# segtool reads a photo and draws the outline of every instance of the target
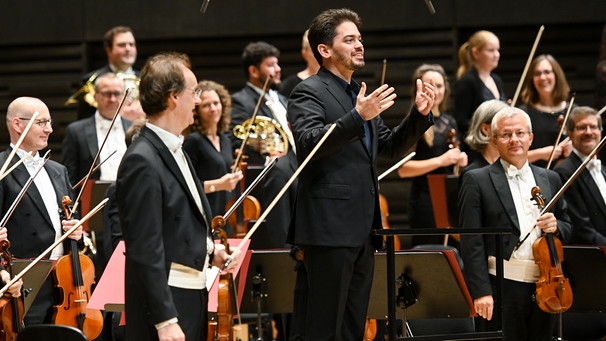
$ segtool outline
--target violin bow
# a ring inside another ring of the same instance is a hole
[[[4,174],[0,175],[0,180],[2,180],[4,178],[20,165],[22,163],[26,160],[33,156],[29,153],[25,153],[25,155],[21,158],[11,167],[7,170],[6,170]]]
[[[95,172],[96,170],[100,168],[102,164],[103,164],[112,156],[118,151],[116,150],[114,150],[108,157],[103,160],[97,165],[92,169],[91,174]],[[83,183],[86,178],[87,177],[83,177],[79,182],[72,186],[72,190],[74,190]]]
[[[73,226],[69,229],[62,235],[51,245],[41,254],[37,257],[27,266],[19,273],[12,278],[5,286],[0,289],[0,296],[4,295],[10,286],[11,286],[19,280],[41,260],[44,256],[52,251],[56,247],[62,243],[65,239],[85,222],[89,220],[90,218],[104,207],[109,199],[105,198],[95,207],[87,214]]]
[[[555,153],[557,147],[560,141],[559,141],[562,135],[573,104],[575,99],[575,95],[573,94],[570,101],[566,114],[563,121],[556,139],[547,164],[545,169],[549,169],[553,160]]]
[[[0,170],[0,178],[2,178],[6,175],[5,173],[6,169],[10,163],[16,152],[19,148],[34,122],[39,114],[40,113],[36,111],[29,120],[29,121],[14,147]]]
[[[521,88],[527,73],[531,62],[534,56],[535,52],[544,30],[544,25],[541,25],[538,32],[533,45],[522,74],[512,101],[511,103],[511,107],[515,107]]]
[[[378,177],[378,181],[380,181],[386,176],[393,171],[398,168],[402,165],[407,162],[413,157],[416,155],[416,152],[412,152],[406,156],[380,175]]]
[[[100,146],[99,149],[94,158],[88,173],[81,182],[83,182],[78,195],[74,201],[74,203],[69,215],[66,219],[68,220],[72,217],[78,206],[79,201],[85,188],[88,181],[95,168],[95,164],[98,160],[101,152],[107,140],[122,107],[131,89],[127,87],[122,98],[111,121],[110,125]]]
[[[332,132],[336,126],[334,122],[329,128],[310,153],[300,165],[287,182],[273,200],[268,206],[267,208],[244,237],[242,239],[240,243],[235,250],[241,250],[247,240],[249,240],[253,233],[257,230],[260,225],[271,211],[276,204],[299,174],[313,157],[317,151],[323,144],[328,137]],[[228,266],[231,261],[231,259],[225,263],[224,268]]]
[[[29,178],[21,190],[18,194],[0,222],[0,228],[4,227],[14,212],[17,206],[24,196],[26,192],[31,185],[34,181],[34,180],[41,170],[46,164],[50,158],[49,155],[50,151],[48,151],[43,155],[44,163],[38,167],[35,171]]]
[[[270,162],[258,175],[250,185],[246,189],[228,210],[221,218],[226,221],[236,209],[244,200],[245,198],[267,174],[273,167],[278,161],[278,157],[273,157]]]
[[[385,59],[383,59],[382,68],[381,78],[380,85],[381,87],[384,83],[386,74],[386,68],[387,60]]]
[[[601,149],[606,142],[606,136],[604,136],[597,146],[596,146],[580,165],[566,182],[562,186],[550,201],[543,208],[538,215],[540,216],[549,211],[562,196],[567,189],[586,167],[587,165],[595,156]],[[536,226],[536,224],[527,234],[524,238],[517,243],[514,249],[514,251],[518,249],[521,244],[528,238]]]
[[[273,76],[268,76],[265,81],[262,91],[257,102],[251,118],[250,119],[250,123],[248,129],[244,138],[242,142],[238,153],[235,159],[234,164],[232,168],[232,173],[234,173],[238,170],[238,166],[242,158],[243,153],[250,134],[252,130],[253,125],[255,124],[255,120],[261,104],[266,94],[268,89],[269,81]]]

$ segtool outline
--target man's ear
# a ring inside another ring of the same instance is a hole
[[[259,78],[259,73],[260,73],[259,69],[255,66],[254,65],[250,65],[248,68],[249,79],[250,78]]]
[[[330,47],[325,44],[319,44],[318,46],[318,50],[320,54],[323,58],[330,58],[331,54],[331,50]]]

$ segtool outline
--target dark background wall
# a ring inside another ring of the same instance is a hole
[[[398,95],[396,105],[381,115],[388,125],[395,125],[409,107],[410,75],[417,66],[425,62],[442,64],[453,79],[457,65],[456,52],[459,45],[478,29],[487,29],[496,33],[501,41],[501,60],[497,73],[505,80],[508,97],[513,96],[539,27],[545,24],[545,31],[536,53],[551,53],[562,64],[576,97],[575,103],[589,105],[593,104],[594,71],[597,60],[601,31],[606,21],[606,0],[549,0],[432,0],[437,14],[431,16],[424,0],[353,1],[285,0],[272,1],[230,0],[211,0],[205,14],[199,12],[203,0],[151,1],[106,0],[102,1],[80,0],[0,0],[0,119],[4,117],[7,106],[16,96],[38,96],[49,105],[55,123],[50,145],[54,159],[60,159],[61,143],[65,126],[76,118],[75,106],[64,106],[65,100],[78,89],[81,75],[106,63],[101,41],[103,33],[112,26],[127,25],[134,29],[140,53],[136,66],[140,68],[147,57],[159,51],[174,50],[190,54],[198,79],[212,79],[224,84],[232,91],[238,90],[245,82],[239,59],[243,47],[250,41],[264,40],[278,47],[282,54],[280,60],[284,77],[304,68],[299,52],[301,35],[315,15],[327,8],[348,7],[358,12],[364,21],[362,29],[365,43],[367,65],[354,76],[374,88],[380,81],[383,59],[387,60],[386,82],[396,87]],[[406,183],[392,174],[383,182],[382,189],[390,200],[392,215],[406,215]],[[0,124],[0,149],[8,146],[8,135],[4,124]],[[380,166],[385,170],[394,160],[382,160]]]

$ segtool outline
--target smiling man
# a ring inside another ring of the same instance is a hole
[[[386,126],[378,115],[393,105],[396,96],[394,88],[384,85],[366,95],[367,86],[356,82],[352,77],[354,72],[365,66],[364,48],[359,30],[362,21],[356,13],[348,9],[332,9],[319,14],[311,23],[308,36],[314,55],[321,67],[317,74],[305,79],[295,87],[289,99],[288,116],[295,138],[299,163],[306,158],[333,123],[336,127],[317,153],[315,157],[300,174],[293,223],[289,232],[292,242],[304,250],[304,265],[308,275],[309,287],[305,339],[316,341],[341,340],[362,340],[373,276],[375,247],[381,247],[371,241],[371,229],[382,229],[379,202],[376,164],[378,155],[394,158],[400,157],[411,147],[433,122],[430,112],[435,96],[432,85],[418,80],[414,107],[402,122],[392,130]],[[304,297],[305,292],[296,292],[297,298]]]
[[[473,300],[475,312],[487,322],[489,330],[497,330],[493,318],[495,310],[503,305],[503,322],[504,340],[518,341],[527,340],[551,340],[556,315],[543,312],[531,298],[536,289],[536,283],[539,278],[539,269],[534,260],[532,244],[543,233],[556,233],[562,241],[567,241],[571,233],[571,226],[566,210],[566,201],[560,198],[551,211],[539,216],[540,211],[532,199],[531,190],[537,185],[548,203],[562,186],[558,173],[528,163],[528,151],[533,139],[531,122],[527,114],[518,108],[507,107],[498,112],[493,118],[491,143],[496,146],[501,158],[491,165],[466,172],[463,177],[459,195],[460,218],[459,226],[466,228],[499,227],[511,227],[512,233],[502,236],[504,279],[502,302],[495,302],[494,296],[496,265],[496,241],[494,235],[461,235],[461,253],[465,264],[464,273],[466,282]]]
[[[598,158],[594,157],[570,186],[565,193],[566,200],[569,205],[569,213],[574,227],[571,243],[606,246],[606,169]],[[568,158],[556,166],[554,170],[560,174],[562,181],[566,182],[599,143],[602,137],[602,121],[596,110],[590,107],[583,106],[572,109],[567,122],[567,131],[574,149]]]

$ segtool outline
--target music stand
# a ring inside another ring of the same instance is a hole
[[[276,249],[272,250],[256,250],[252,252],[251,258],[246,279],[242,302],[240,309],[240,313],[257,313],[257,306],[254,297],[252,296],[253,288],[253,277],[260,273],[265,279],[263,291],[268,295],[262,298],[261,303],[261,311],[269,313],[288,313],[293,311],[293,296],[296,274],[294,270],[294,261],[289,254],[289,250],[285,249]]]
[[[92,185],[91,195],[90,199],[90,203],[96,205],[104,199],[107,188],[114,182],[110,181],[106,181],[96,180]],[[97,233],[103,233],[103,214],[96,214],[91,217],[88,221],[88,225],[89,231],[93,231]],[[89,212],[83,213],[85,214]]]
[[[472,316],[472,302],[462,277],[461,272],[455,259],[453,264],[445,253],[453,251],[436,251],[414,250],[416,251],[404,251],[395,253],[395,275],[406,274],[412,281],[418,295],[418,301],[414,304],[407,308],[406,314],[407,318],[416,319],[439,318],[463,318]],[[375,253],[375,269],[368,313],[368,317],[372,318],[383,319],[388,315],[388,309],[385,294],[387,290],[387,270],[385,258],[386,253]]]
[[[573,303],[567,312],[602,312],[606,311],[606,295],[596,295],[595,289],[606,287],[606,257],[603,249],[596,246],[564,246],[564,259],[562,263],[563,272],[569,279],[573,295]]]
[[[31,306],[40,289],[53,267],[53,260],[41,260],[26,273],[22,276],[23,284],[23,288],[27,290],[31,289],[24,298],[24,315]],[[24,259],[13,259],[13,272],[17,274],[27,267],[34,260]]]

